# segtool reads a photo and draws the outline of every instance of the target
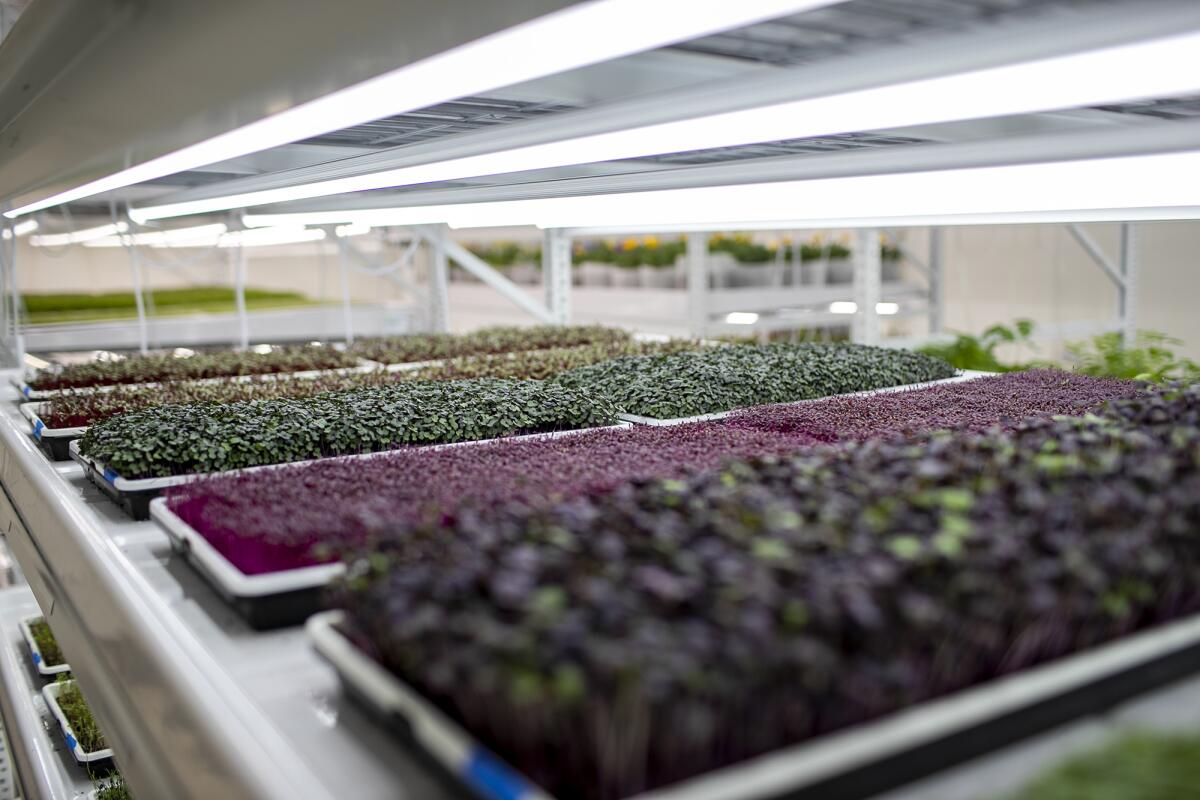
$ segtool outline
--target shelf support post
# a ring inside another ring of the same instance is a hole
[[[429,264],[430,302],[430,322],[433,330],[437,332],[445,332],[449,330],[448,267],[446,225],[438,225],[429,227],[424,237],[431,248],[431,258]]]
[[[138,321],[139,343],[139,352],[144,355],[148,352],[148,322],[146,312],[146,308],[143,291],[143,274],[140,253],[137,245],[133,244],[131,238],[125,243],[129,255]]]
[[[707,298],[708,294],[708,237],[706,233],[693,232],[687,234],[686,249],[688,308],[690,334],[694,337],[704,337],[708,326]]]
[[[1134,347],[1136,340],[1136,307],[1139,263],[1138,252],[1138,238],[1139,234],[1136,224],[1127,222],[1121,225],[1120,254],[1120,268],[1122,283],[1118,290],[1118,313],[1120,321],[1122,338],[1125,347]]]
[[[929,288],[928,307],[929,334],[938,335],[944,331],[944,281],[942,228],[933,226],[929,230],[929,260],[927,266],[927,275]]]
[[[571,267],[572,269],[571,238],[564,229],[548,229],[544,232],[542,254],[542,278],[545,295],[545,305],[554,324],[564,325],[570,322]]]
[[[248,318],[245,298],[246,266],[246,259],[244,247],[240,243],[235,247],[231,249],[231,257],[233,261],[235,290],[235,305],[238,322],[238,346],[245,351],[249,345]]]
[[[852,323],[851,340],[857,343],[873,345],[878,344],[880,337],[879,322],[876,307],[881,295],[881,260],[878,228],[863,228],[856,231],[856,245],[853,256],[853,291],[856,308]]]
[[[354,340],[351,299],[349,283],[350,259],[350,244],[347,239],[338,237],[337,241],[339,260],[339,277],[343,316],[344,336],[347,345],[352,344]]]

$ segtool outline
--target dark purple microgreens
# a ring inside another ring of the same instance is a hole
[[[846,439],[892,432],[893,417],[872,417],[872,408],[903,406],[910,429],[928,429],[946,424],[945,408],[956,408],[980,425],[1037,411],[1062,411],[1094,407],[1110,396],[1131,391],[1132,384],[1069,376],[1064,373],[1040,372],[1020,381],[1014,376],[933,387],[900,394],[825,400],[799,406],[779,406],[750,411],[731,422],[589,433],[560,439],[499,443],[433,451],[402,451],[367,461],[327,460],[318,464],[215,478],[169,491],[170,506],[243,571],[254,574],[305,566],[333,558],[336,548],[351,546],[381,527],[411,526],[432,515],[449,514],[463,501],[488,504],[510,498],[533,507],[628,480],[670,476],[715,467],[728,458],[784,452],[835,438],[828,425],[844,425]],[[751,424],[789,419],[792,413],[811,420],[835,421],[809,432],[793,425],[755,433]],[[874,418],[888,424],[864,424]]]
[[[1105,401],[1136,393],[1138,384],[1126,381],[1094,378],[1052,370],[1032,370],[901,392],[883,393],[865,397],[832,398],[814,402],[759,407],[734,413],[728,420],[730,425],[789,434],[802,434],[824,442],[914,433],[939,428],[981,431],[1006,419],[1015,420],[1034,413],[1075,414],[1098,407]]]
[[[1199,387],[1118,400],[1100,416],[1046,416],[979,434],[943,431],[908,439],[879,439],[748,461],[690,477],[634,483],[534,511],[521,504],[462,511],[442,523],[382,538],[353,565],[336,595],[355,640],[484,743],[556,797],[613,800],[690,777],[1086,648],[1200,609],[1200,391]]]
[[[351,546],[381,529],[439,519],[464,500],[480,507],[507,500],[537,507],[590,490],[606,489],[625,480],[666,476],[713,466],[728,458],[790,451],[796,447],[796,438],[731,428],[711,422],[663,428],[607,429],[560,437],[495,442],[463,447],[400,450],[369,459],[328,459],[314,464],[221,476],[168,490],[169,506],[245,573],[255,574],[305,566],[335,557],[335,549]]]

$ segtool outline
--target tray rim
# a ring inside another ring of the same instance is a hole
[[[960,369],[951,377],[929,381],[831,395],[801,400],[745,406],[727,410],[685,417],[669,418],[660,418],[624,413],[619,414],[620,419],[637,425],[656,426],[670,426],[723,419],[748,410],[770,408],[784,408],[823,401],[838,398],[861,397],[914,390],[969,381],[1001,374],[993,372]]]
[[[258,574],[245,573],[219,551],[201,534],[169,508],[166,497],[157,497],[150,502],[150,517],[163,528],[174,544],[187,551],[190,561],[213,583],[230,596],[237,598],[256,598],[307,589],[319,589],[345,572],[345,566],[338,562]]]
[[[75,737],[73,729],[67,719],[58,702],[58,694],[62,691],[61,685],[56,682],[51,682],[41,687],[41,693],[51,713],[55,718],[73,756],[79,764],[89,764],[113,758],[113,751],[110,747],[95,751],[85,751]],[[76,682],[73,677],[70,682]]]

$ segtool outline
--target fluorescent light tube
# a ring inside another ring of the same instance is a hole
[[[220,223],[198,226],[164,231],[155,231],[139,233],[107,236],[103,238],[91,240],[84,243],[84,247],[101,248],[123,247],[127,244],[147,246],[165,246],[173,243],[211,240],[213,242],[227,230],[227,225]]]
[[[219,239],[218,246],[223,248],[236,247],[253,247],[279,245],[318,241],[326,238],[326,231],[319,229],[315,229],[288,227],[237,231],[226,234]]]
[[[95,227],[66,233],[37,235],[30,238],[30,243],[35,246],[42,247],[61,246],[86,242],[126,232],[129,225],[123,221]]]
[[[875,308],[877,315],[897,315],[900,309],[899,304],[892,302],[877,302]]]
[[[829,308],[830,313],[848,315],[857,313],[857,303],[852,301],[835,301],[830,303]]]
[[[729,312],[725,318],[725,322],[729,324],[746,325],[753,325],[759,320],[759,314],[752,312]]]
[[[748,0],[690,3],[683,14],[677,0],[589,0],[508,28],[168,154],[5,213],[10,218],[93,195],[433,105],[726,30],[827,5],[841,0]]]
[[[337,226],[334,231],[337,238],[346,238],[368,234],[372,229],[370,225],[359,223],[352,223],[350,224]]]
[[[788,228],[802,222],[818,228],[823,220],[885,219],[891,217],[925,217],[949,220],[958,215],[1020,213],[1035,223],[1037,214],[1064,211],[1184,207],[1200,206],[1200,192],[1183,176],[1200,174],[1200,152],[1179,153],[1006,166],[709,187],[486,203],[242,216],[246,225],[363,223],[377,226],[446,223],[455,228],[535,224],[544,228],[609,227],[672,230],[672,226],[717,223],[725,229],[741,223],[780,221]]]
[[[38,220],[27,220],[13,225],[11,229],[4,229],[0,234],[4,240],[8,240],[14,237],[20,237],[38,229],[39,225]]]
[[[945,76],[588,136],[363,175],[130,210],[131,217],[140,221],[359,191],[746,144],[1106,104],[1147,97],[1183,96],[1200,91],[1200,33],[1188,34]]]

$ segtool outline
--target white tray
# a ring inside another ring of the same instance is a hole
[[[244,573],[209,543],[207,539],[168,507],[166,498],[160,497],[150,502],[150,515],[166,532],[177,548],[188,552],[192,561],[205,576],[212,583],[227,597],[252,598],[300,590],[321,588],[346,570],[340,562],[254,575]]]
[[[25,641],[31,652],[33,663],[40,676],[51,676],[70,671],[70,665],[66,662],[53,666],[48,666],[44,663],[44,659],[31,630],[31,624],[44,618],[42,614],[22,619],[19,623],[20,630]]]
[[[1176,678],[1142,667],[1180,657],[1193,662],[1200,651],[1200,615],[1194,615],[930,701],[855,726],[631,797],[625,800],[759,800],[817,789],[816,797],[837,797],[837,791],[823,792],[822,783],[850,773],[879,770],[882,763],[983,728],[1025,722],[1031,729],[1009,741],[1042,732],[1046,725],[1025,711],[1059,703],[1070,706],[1070,699],[1093,687],[1123,680],[1142,681],[1126,697]],[[383,718],[407,721],[414,741],[455,775],[491,800],[548,798],[547,794],[477,743],[470,734],[366,654],[336,629],[343,612],[330,610],[309,618],[305,626],[316,650],[332,664],[345,684]],[[1107,709],[1117,692],[1095,692],[1094,709],[1073,707],[1060,713],[1057,723]],[[933,771],[949,766],[939,761]]]
[[[740,407],[735,409],[687,417],[665,419],[629,414],[619,414],[620,419],[639,425],[662,426],[670,426],[696,422],[722,419],[740,412],[771,407],[782,407],[819,402],[836,398],[855,397],[906,391],[972,380],[997,374],[996,373],[970,370],[959,370],[957,375],[948,378],[925,382],[873,389],[782,403]]]
[[[42,694],[51,713],[57,721],[68,746],[76,762],[82,765],[88,765],[93,763],[112,759],[114,751],[110,748],[89,752],[84,750],[75,737],[74,732],[70,724],[58,703],[58,696],[62,690],[62,685],[55,683],[50,683],[42,687]]]
[[[35,439],[67,438],[72,437],[77,438],[87,431],[87,426],[81,426],[62,428],[51,428],[45,425],[40,415],[45,412],[48,402],[44,401],[24,403],[19,406],[19,411],[29,422]]]

